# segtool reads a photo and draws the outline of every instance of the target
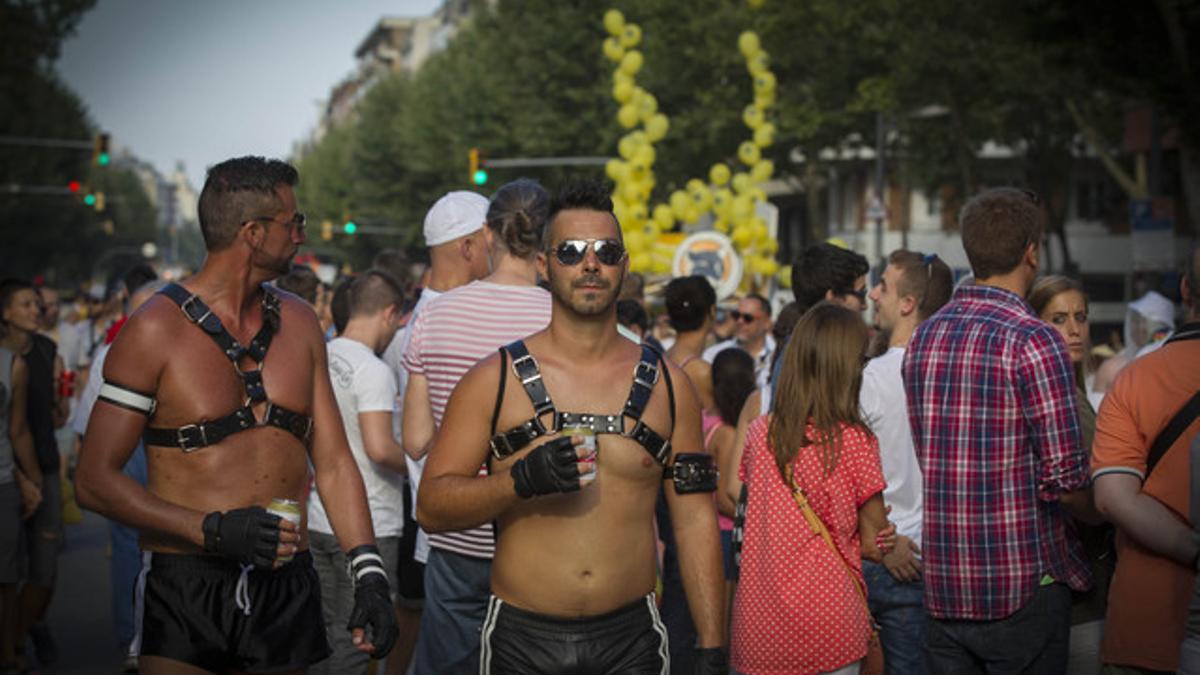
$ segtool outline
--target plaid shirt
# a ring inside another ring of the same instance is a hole
[[[931,616],[947,619],[992,620],[1010,616],[1028,601],[1046,574],[1080,591],[1091,585],[1078,534],[1057,498],[1088,483],[1088,453],[1081,445],[1073,372],[1064,341],[1052,327],[1039,320],[1022,298],[1009,291],[989,286],[966,286],[956,291],[950,303],[918,327],[907,349],[903,370],[914,445],[924,473],[924,510],[923,550],[925,605]]]

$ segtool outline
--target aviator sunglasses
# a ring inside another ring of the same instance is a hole
[[[619,265],[626,253],[624,246],[618,241],[614,239],[589,239],[587,240],[566,240],[562,242],[555,248],[554,253],[556,259],[562,266],[574,266],[583,261],[589,246],[595,253],[598,261],[607,266]]]

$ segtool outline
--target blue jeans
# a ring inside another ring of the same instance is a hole
[[[880,627],[880,638],[883,649],[887,675],[905,675],[922,672],[922,650],[926,618],[923,606],[923,581],[903,582],[894,578],[883,565],[863,560],[862,569],[867,586],[869,609]]]
[[[490,578],[491,560],[469,557],[432,547],[429,554],[424,573],[425,595],[412,671],[417,675],[470,674],[478,673],[482,626],[490,597]]]
[[[924,647],[926,673],[956,675],[968,673],[1050,675],[1061,675],[1067,668],[1070,625],[1071,593],[1065,584],[1055,583],[1038,588],[1024,606],[1008,617],[989,621],[975,621],[928,618]]]
[[[137,530],[113,521],[109,521],[110,538],[112,551],[110,569],[111,599],[114,626],[119,644],[123,650],[130,646],[135,634],[134,607],[134,589],[142,564],[142,555],[139,547]],[[144,447],[140,442],[123,468],[123,473],[145,487],[147,480],[147,464]]]

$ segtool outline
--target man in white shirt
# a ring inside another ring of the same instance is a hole
[[[918,324],[929,317],[950,299],[953,277],[947,265],[933,254],[927,256],[899,249],[888,256],[888,264],[878,284],[871,291],[869,297],[875,303],[874,325],[887,337],[888,351],[868,363],[864,369],[860,397],[863,419],[878,438],[885,481],[884,500],[891,509],[889,517],[897,529],[897,544],[879,564],[863,559],[863,573],[867,583],[870,609],[879,624],[888,672],[904,673],[921,672],[924,624],[923,585],[920,551],[922,524],[923,482],[913,445],[901,369],[906,347]]]
[[[383,359],[397,376],[398,386],[393,429],[395,438],[402,438],[403,405],[409,378],[402,359],[408,348],[416,319],[428,304],[446,292],[488,275],[491,268],[482,231],[489,204],[487,197],[468,191],[452,191],[441,197],[427,212],[423,226],[424,238],[429,249],[430,263],[427,280],[404,328],[398,330],[383,355]],[[424,597],[424,566],[427,561],[429,549],[428,538],[411,517],[425,459],[406,457],[408,493],[406,497],[408,526],[415,530],[411,552],[404,547],[400,561],[398,610],[400,619],[398,641],[390,659],[395,673],[405,671],[415,649]]]
[[[773,324],[770,302],[761,295],[752,292],[738,302],[737,309],[730,312],[736,323],[736,330],[733,338],[713,345],[704,351],[702,358],[711,364],[717,354],[726,349],[735,347],[743,349],[754,358],[756,379],[760,388],[767,384],[776,343],[771,333]]]
[[[349,321],[341,335],[327,344],[330,379],[351,451],[365,487],[375,536],[386,570],[398,570],[399,541],[404,527],[403,497],[405,465],[403,449],[393,435],[392,417],[396,393],[396,374],[378,357],[396,333],[404,295],[398,283],[383,271],[371,270],[353,280],[348,291]],[[356,649],[345,629],[354,603],[354,585],[347,571],[345,554],[339,547],[318,493],[313,491],[308,506],[308,525],[311,551],[320,580],[323,618],[333,651],[331,657],[313,666],[312,673],[367,673],[369,655]],[[390,574],[392,596],[397,594],[398,574]]]

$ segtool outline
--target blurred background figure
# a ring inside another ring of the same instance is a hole
[[[1123,338],[1123,348],[1102,364],[1095,374],[1092,389],[1100,394],[1093,401],[1094,406],[1098,407],[1104,393],[1108,391],[1120,370],[1134,360],[1144,348],[1162,342],[1175,327],[1175,306],[1166,297],[1155,291],[1149,291],[1139,299],[1130,303],[1125,316]]]

